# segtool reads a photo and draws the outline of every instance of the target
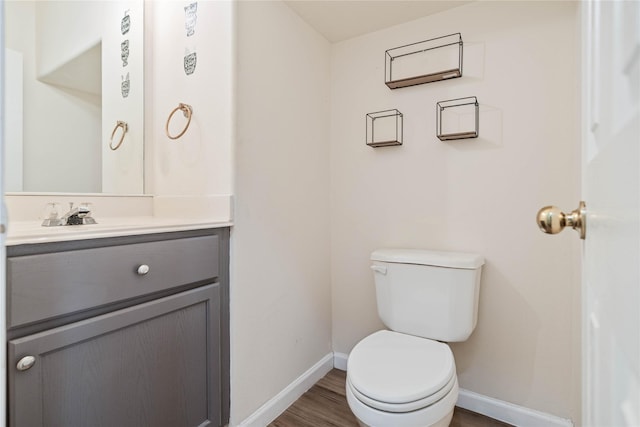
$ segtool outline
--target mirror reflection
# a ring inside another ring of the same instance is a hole
[[[10,0],[5,2],[5,33],[6,191],[84,193],[143,194],[143,102],[143,1],[67,1],[45,0],[34,1]]]

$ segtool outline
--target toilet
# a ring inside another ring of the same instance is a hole
[[[362,339],[353,349],[348,357],[346,391],[348,404],[361,425],[365,427],[437,427],[449,425],[458,396],[458,384],[453,354],[446,342],[465,341],[476,327],[481,270],[485,260],[478,254],[408,249],[381,249],[373,252],[371,258],[375,284],[378,313],[387,330],[378,331]]]

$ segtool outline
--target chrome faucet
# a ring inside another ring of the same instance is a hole
[[[78,207],[73,208],[73,203],[70,203],[70,209],[62,218],[64,225],[75,225],[92,224],[96,224],[95,218],[91,217],[91,212],[89,208],[86,204],[82,204]]]
[[[91,215],[91,211],[88,204],[82,204],[78,207],[74,207],[72,202],[70,204],[69,211],[60,218],[57,217],[58,214],[55,208],[56,203],[52,203],[53,207],[48,217],[43,221],[42,226],[50,227],[51,226],[77,225],[90,224],[95,224],[97,223]]]

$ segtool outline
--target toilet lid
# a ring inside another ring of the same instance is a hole
[[[394,405],[427,400],[433,400],[427,398],[452,387],[455,374],[455,362],[450,348],[445,344],[435,341],[395,332],[384,330],[370,335],[358,343],[349,355],[347,371],[350,382],[355,390],[373,401]]]

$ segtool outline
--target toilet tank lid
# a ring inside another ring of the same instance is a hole
[[[418,249],[380,249],[375,251],[371,255],[371,260],[376,261],[393,263],[414,264],[463,269],[475,269],[481,267],[484,263],[484,259],[481,255],[470,253],[453,252]]]

